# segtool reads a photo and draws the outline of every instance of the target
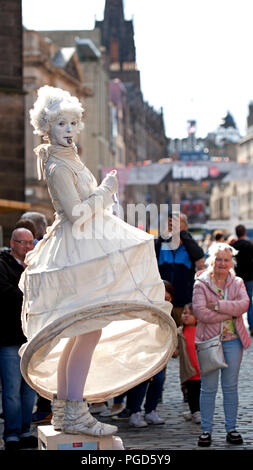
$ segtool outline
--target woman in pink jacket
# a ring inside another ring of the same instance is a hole
[[[227,368],[221,369],[221,383],[223,396],[225,419],[225,427],[227,434],[227,441],[232,444],[243,444],[242,436],[236,431],[236,424],[238,404],[238,379],[243,350],[249,347],[250,339],[244,324],[242,315],[248,310],[249,300],[243,280],[235,275],[233,270],[234,256],[238,253],[233,247],[225,243],[215,243],[209,251],[210,256],[207,260],[207,269],[199,274],[195,282],[193,294],[193,311],[198,320],[196,332],[196,341],[204,341],[220,334],[222,322],[222,345]],[[202,434],[199,438],[198,445],[202,447],[210,446],[216,395],[218,387],[219,375],[219,369],[201,377],[200,405]]]

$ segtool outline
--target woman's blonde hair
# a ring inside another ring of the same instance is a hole
[[[219,243],[214,243],[209,247],[208,254],[209,255],[207,259],[206,260],[207,269],[210,273],[213,269],[213,268],[215,261],[216,256],[218,252],[224,252],[226,251],[231,253],[232,257],[232,268],[229,270],[233,272],[236,265],[236,261],[235,256],[237,255],[238,251],[232,246],[226,243],[221,243],[217,242]]]
[[[38,97],[33,107],[30,111],[31,124],[34,128],[34,133],[42,136],[48,135],[51,123],[57,119],[60,116],[67,112],[75,115],[77,120],[79,133],[84,126],[83,122],[81,121],[84,110],[80,101],[75,97],[71,96],[69,92],[61,89],[46,85],[42,87],[38,90]]]

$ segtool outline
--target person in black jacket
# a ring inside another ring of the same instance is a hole
[[[180,214],[180,243],[177,249],[174,250],[168,249],[168,243],[170,238],[166,239],[161,236],[155,241],[155,247],[159,271],[162,279],[169,281],[173,285],[174,289],[173,310],[172,315],[178,327],[181,323],[181,316],[184,306],[192,301],[192,296],[194,280],[196,269],[199,270],[204,269],[205,266],[204,253],[202,249],[192,237],[188,230],[187,218],[185,214]],[[169,232],[172,232],[172,219],[170,215],[168,221]]]
[[[4,418],[4,432],[3,437],[6,450],[14,450],[37,447],[37,439],[31,435],[30,430],[34,401],[36,396],[35,392],[25,381],[22,377],[20,369],[20,358],[18,351],[21,345],[27,341],[22,331],[21,320],[21,312],[23,295],[18,286],[21,275],[25,267],[24,260],[27,252],[33,249],[34,246],[32,233],[28,229],[22,228],[18,228],[13,231],[10,242],[10,249],[5,249],[0,252],[0,283],[1,305],[0,352],[0,375],[2,386],[2,403]]]
[[[250,240],[247,239],[246,236],[247,235],[245,226],[240,224],[241,225],[237,225],[235,229],[238,240],[233,243],[233,247],[238,250],[238,254],[236,256],[236,263],[235,269],[236,275],[242,278],[244,282],[250,302],[247,314],[247,318],[250,332],[253,337],[253,306],[252,302],[253,288],[253,245]]]

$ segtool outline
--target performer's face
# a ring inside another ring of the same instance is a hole
[[[60,115],[52,124],[50,129],[49,136],[51,144],[55,145],[59,145],[69,147],[76,141],[78,132],[78,121],[75,115],[71,113],[64,113],[64,115]]]

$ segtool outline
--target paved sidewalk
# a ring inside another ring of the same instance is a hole
[[[150,425],[146,428],[138,429],[129,427],[128,421],[120,421],[116,422],[108,418],[103,420],[107,422],[117,423],[119,429],[118,435],[123,441],[124,446],[126,450],[157,450],[161,449],[174,450],[188,450],[197,449],[201,451],[206,451],[204,449],[197,447],[197,442],[200,431],[200,426],[190,421],[185,421],[181,414],[185,411],[188,411],[188,404],[184,403],[179,380],[179,358],[169,360],[163,396],[163,402],[158,405],[158,410],[160,415],[165,418],[166,422],[164,425]],[[239,406],[238,423],[237,428],[242,433],[244,440],[244,444],[240,446],[232,446],[225,442],[226,435],[224,427],[224,418],[221,389],[219,388],[216,401],[215,422],[213,430],[213,443],[210,449],[227,450],[253,450],[253,383],[252,379],[253,357],[253,340],[250,348],[245,351],[241,368],[239,383]],[[3,430],[3,421],[0,419],[0,436],[2,436]],[[32,428],[34,435],[37,435],[37,428],[34,424]],[[3,450],[3,441],[0,439],[0,450]]]

